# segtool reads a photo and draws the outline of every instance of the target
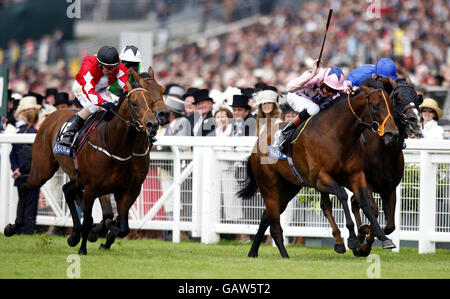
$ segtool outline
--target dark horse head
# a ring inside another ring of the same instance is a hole
[[[136,85],[132,87],[141,87],[147,90],[150,94],[153,99],[153,103],[152,110],[160,125],[167,125],[170,121],[170,111],[166,105],[163,99],[163,94],[164,88],[156,81],[153,69],[149,66],[148,72],[144,72],[139,74],[133,71],[132,74]]]
[[[415,90],[414,87],[408,78],[399,78],[395,81],[390,78],[379,78],[378,81],[382,83],[385,90],[389,94],[394,106],[393,113],[395,121],[399,130],[406,133],[410,138],[420,134],[420,120],[418,107],[423,102],[423,97],[418,95]]]

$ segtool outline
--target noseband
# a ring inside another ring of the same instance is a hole
[[[367,94],[365,98],[366,104],[368,107],[369,115],[371,119],[371,123],[368,123],[362,120],[355,112],[351,104],[350,99],[350,93],[348,93],[348,104],[353,114],[357,119],[359,123],[365,126],[370,129],[375,133],[376,133],[380,136],[384,136],[384,128],[385,124],[389,117],[393,118],[391,114],[389,106],[385,95],[382,89],[374,89]],[[369,96],[376,92],[381,92],[382,95],[387,108],[388,113],[386,117],[383,121],[381,125],[376,121],[374,120],[371,109],[369,103]]]

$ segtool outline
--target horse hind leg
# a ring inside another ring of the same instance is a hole
[[[253,241],[252,246],[248,254],[248,257],[258,257],[258,251],[263,238],[266,230],[269,226],[269,219],[267,214],[265,210],[262,216],[258,230]]]
[[[332,232],[334,239],[335,237],[334,249],[336,253],[342,254],[346,252],[346,248],[345,247],[344,242],[341,236],[341,232],[335,221],[335,220],[332,214],[332,204],[330,200],[329,195],[328,193],[321,193],[321,196],[320,205],[325,217],[327,218],[332,228]]]

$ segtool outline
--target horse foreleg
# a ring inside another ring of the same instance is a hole
[[[369,198],[372,195],[368,193],[367,189],[362,186],[367,185],[362,181],[363,175],[361,177],[357,177],[353,186],[353,192],[355,196],[359,201],[363,212],[369,220],[377,238],[382,242],[382,248],[387,249],[391,249],[396,247],[391,240],[386,237],[384,233],[381,229],[376,217],[375,211],[371,205]]]
[[[111,204],[110,199],[110,195],[105,195],[99,197],[100,204],[102,209],[102,215],[103,213],[102,219],[99,224],[94,224],[92,229],[90,233],[89,234],[88,240],[91,242],[96,242],[99,234],[105,234],[109,231],[108,230],[105,224],[107,220],[110,220],[114,218],[114,213]]]
[[[79,254],[82,255],[86,255],[87,253],[86,245],[87,243],[89,232],[91,231],[93,223],[92,210],[93,205],[95,197],[90,195],[86,189],[83,196],[83,222],[81,228],[81,234],[82,240],[81,245],[79,249]]]
[[[325,217],[327,218],[332,228],[332,232],[333,236],[335,239],[334,249],[336,253],[342,254],[346,252],[346,249],[344,245],[344,242],[341,236],[341,232],[336,223],[334,218],[332,214],[332,204],[329,197],[329,194],[325,193],[321,193],[321,196],[320,205]]]
[[[71,235],[67,238],[68,245],[72,247],[76,246],[80,240],[81,224],[79,219],[77,210],[75,206],[75,199],[77,195],[80,190],[76,186],[76,181],[71,181],[62,186],[67,205],[68,205],[72,218],[73,223],[73,227]]]
[[[393,191],[387,194],[383,194],[381,195],[383,206],[384,214],[385,212],[386,225],[384,229],[384,234],[388,235],[394,231],[396,227],[395,226],[395,211],[397,198],[396,197],[396,192],[394,189]]]
[[[346,221],[346,226],[349,232],[349,237],[347,241],[348,247],[352,250],[361,250],[361,246],[359,241],[355,233],[354,224],[350,214],[348,203],[348,196],[344,188],[337,183],[331,176],[324,172],[321,172],[318,177],[316,184],[316,189],[321,192],[328,193],[336,195],[338,199],[342,204]]]
[[[266,230],[269,225],[269,219],[267,215],[266,211],[264,211],[262,216],[258,230],[253,241],[252,246],[248,254],[248,257],[258,257],[258,251],[263,238]]]

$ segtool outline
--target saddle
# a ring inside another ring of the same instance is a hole
[[[75,155],[78,154],[81,149],[88,139],[91,134],[103,119],[107,121],[111,119],[109,111],[100,110],[91,115],[84,123],[82,127],[76,134],[74,138],[74,146],[73,148],[61,145],[59,142],[62,134],[68,128],[75,117],[75,115],[68,119],[61,127],[59,131],[55,142],[53,146],[53,153],[66,155],[71,156],[74,150]]]

